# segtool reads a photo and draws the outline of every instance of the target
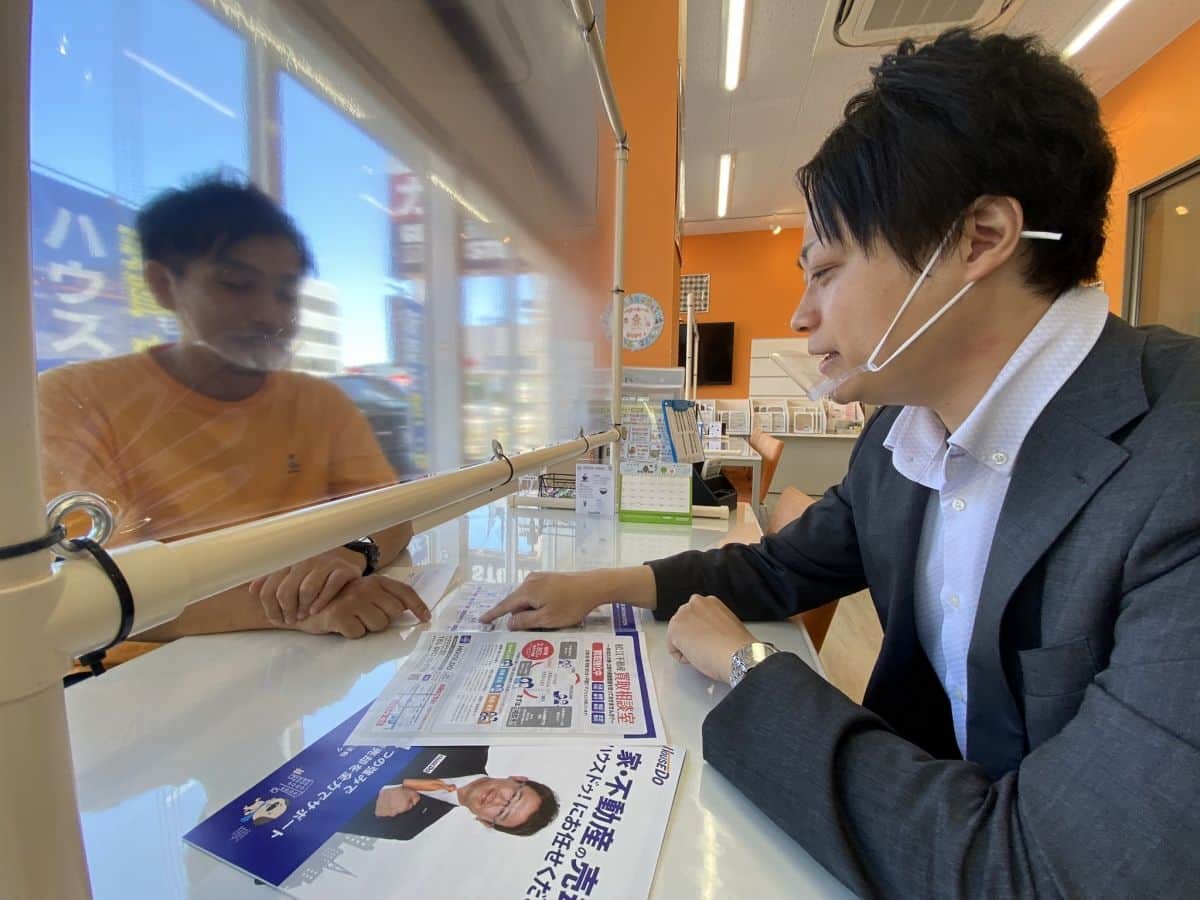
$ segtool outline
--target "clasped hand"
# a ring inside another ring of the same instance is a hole
[[[250,582],[249,590],[260,602],[267,621],[276,627],[293,627],[308,633],[337,633],[348,638],[358,638],[370,632],[381,631],[410,611],[422,622],[428,621],[431,613],[411,586],[379,574],[362,576],[360,566],[338,555],[336,551],[319,555]]]

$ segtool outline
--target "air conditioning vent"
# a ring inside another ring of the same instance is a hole
[[[842,45],[856,47],[896,44],[907,36],[918,40],[928,39],[951,27],[985,28],[1016,11],[1024,0],[842,0],[834,30],[835,39]]]

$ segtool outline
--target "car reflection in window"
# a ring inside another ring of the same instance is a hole
[[[333,375],[329,380],[340,387],[350,398],[367,419],[382,450],[401,481],[410,479],[416,475],[411,459],[409,444],[409,404],[407,396],[401,388],[386,378],[361,374]]]

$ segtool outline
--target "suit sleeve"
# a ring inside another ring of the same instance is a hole
[[[1159,499],[1127,558],[1120,612],[1114,624],[1114,646],[1106,667],[1087,685],[1079,710],[1060,732],[1025,757],[1018,769],[993,782],[971,762],[937,760],[895,735],[881,719],[848,700],[791,654],[777,654],[755,668],[707,717],[703,726],[704,757],[845,884],[863,896],[1192,897],[1200,880],[1200,722],[1195,710],[1200,678],[1200,619],[1195,612],[1200,589],[1200,479],[1196,460]]]
[[[743,619],[783,619],[863,589],[866,584],[854,521],[855,465],[860,449],[869,442],[882,442],[875,418],[870,422],[852,451],[848,474],[841,484],[829,489],[821,499],[776,534],[766,536],[759,544],[729,544],[710,551],[691,551],[648,563],[655,575],[657,595],[654,616],[661,621],[667,619],[695,593],[717,596]]]
[[[356,834],[361,836],[404,841],[411,840],[424,832],[428,827],[453,810],[456,806],[443,801],[423,796],[413,808],[396,816],[380,817],[375,815],[376,794],[373,794],[354,816],[339,829],[343,833]]]

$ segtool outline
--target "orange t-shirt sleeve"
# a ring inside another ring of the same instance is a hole
[[[329,397],[330,413],[326,421],[338,424],[330,467],[330,491],[333,496],[338,497],[396,483],[397,476],[382,451],[366,418],[338,388],[332,387]]]

